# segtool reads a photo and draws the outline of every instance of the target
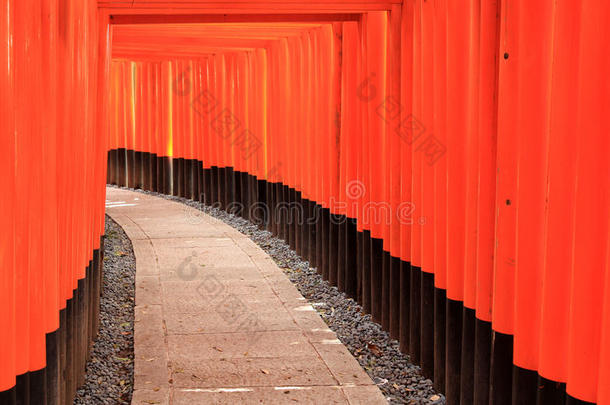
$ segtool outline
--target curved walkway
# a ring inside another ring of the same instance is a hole
[[[132,242],[136,257],[135,374],[133,404],[229,404],[244,403],[387,404],[382,394],[356,361],[268,255],[247,237],[224,223],[188,206],[157,197],[115,188],[107,188],[107,213],[122,226]]]

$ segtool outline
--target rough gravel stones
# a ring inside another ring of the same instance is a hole
[[[89,362],[87,363],[85,384],[78,390],[74,401],[74,405],[89,405],[93,404],[110,405],[131,403],[133,384],[134,347],[133,343],[135,280],[135,259],[131,243],[122,229],[107,216],[105,224],[105,232],[103,273],[104,277],[100,307],[100,332],[94,344]]]

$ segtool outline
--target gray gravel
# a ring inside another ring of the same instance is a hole
[[[268,231],[260,230],[257,226],[242,218],[228,213],[216,207],[207,206],[201,203],[177,197],[139,190],[134,191],[154,195],[170,200],[180,202],[204,212],[226,223],[249,237],[274,259],[296,286],[302,295],[312,303],[316,303],[315,308],[326,322],[382,391],[390,404],[429,404],[438,405],[446,403],[444,396],[434,390],[432,381],[422,376],[420,367],[411,363],[408,355],[400,353],[398,342],[390,338],[378,323],[373,322],[370,315],[364,313],[360,305],[323,279],[317,272],[282,240],[275,237]]]
[[[107,216],[105,224],[105,246],[103,290],[100,313],[101,321],[99,334],[92,351],[90,360],[87,364],[85,384],[78,390],[74,404],[83,405],[99,404],[108,405],[131,403],[133,388],[133,369],[134,353],[133,338],[135,283],[135,259],[131,242],[127,237],[122,228]]]

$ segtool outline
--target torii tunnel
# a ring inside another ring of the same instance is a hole
[[[443,0],[218,1],[198,0],[1,0],[0,21],[0,404],[70,404],[84,379],[84,368],[98,325],[106,184],[149,190],[204,202],[237,213],[284,239],[328,281],[353,298],[383,326],[451,404],[610,404],[610,5],[607,1]]]

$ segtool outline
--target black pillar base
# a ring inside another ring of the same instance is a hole
[[[135,151],[133,150],[128,150],[126,151],[127,157],[127,186],[130,188],[135,188],[136,179],[135,158]]]
[[[421,331],[420,346],[421,366],[423,375],[431,379],[434,377],[434,329],[435,325],[434,320],[434,295],[435,291],[434,284],[434,274],[422,271],[421,274],[421,302],[420,319]]]
[[[433,378],[434,388],[438,391],[445,392],[446,384],[445,385],[446,377],[445,371],[446,361],[446,315],[447,305],[446,290],[435,288],[434,297],[434,322],[435,326],[434,331],[434,380]]]
[[[541,405],[564,404],[566,401],[566,384],[552,381],[538,375],[537,386],[537,396],[536,401],[537,405]]]
[[[134,154],[134,178],[133,189],[142,189],[143,185],[143,152],[135,151]]]
[[[383,252],[383,240],[378,238],[371,237],[370,242],[370,263],[370,276],[371,298],[371,314],[374,322],[381,323],[382,319],[382,290]]]
[[[347,242],[347,217],[341,216],[339,221],[336,225],[338,234],[337,249],[337,286],[340,292],[346,292],[346,264],[347,256],[346,258]]]
[[[409,354],[413,363],[419,363],[421,351],[421,335],[420,331],[421,321],[421,271],[420,267],[411,265],[410,270],[410,321]]]
[[[475,311],[472,309],[464,307],[462,313],[462,335],[461,339],[462,345],[461,350],[460,393],[461,403],[474,403],[474,384],[475,328]]]
[[[517,366],[513,366],[513,377],[512,400],[513,405],[518,405],[535,404],[537,395],[537,386],[538,376],[535,371],[524,369]]]
[[[339,257],[338,253],[339,247],[339,228],[337,222],[337,216],[333,215],[329,210],[329,229],[328,265],[328,277],[330,284],[334,286],[338,286],[338,276]]]
[[[384,330],[389,330],[390,326],[390,263],[391,261],[389,252],[383,249],[382,254],[381,281],[381,325]]]
[[[402,353],[410,353],[410,323],[411,325],[410,316],[410,300],[411,266],[408,262],[401,260],[400,265],[400,288],[401,292],[400,299],[400,312],[399,339],[399,348]]]
[[[456,404],[460,404],[461,378],[461,350],[463,307],[462,302],[449,299],[447,299],[446,326],[446,366],[445,370],[446,376],[446,393],[447,403]]]
[[[119,148],[117,151],[117,166],[115,175],[116,177],[116,184],[122,187],[127,187],[127,151],[123,148]]]
[[[358,279],[358,259],[359,251],[358,236],[356,220],[351,218],[347,218],[345,228],[345,288],[345,292],[350,298],[357,299]]]
[[[507,405],[512,404],[512,376],[513,340],[513,336],[497,332],[493,332],[492,337],[491,365],[490,380],[490,404],[495,405]]]
[[[361,287],[361,303],[364,311],[370,314],[372,310],[371,274],[371,238],[370,231],[364,230],[362,233],[361,249],[362,253],[362,261],[361,276],[362,280]]]
[[[474,365],[474,394],[473,403],[476,405],[489,405],[490,370],[492,337],[491,322],[483,321],[477,318],[475,321],[475,342]]]

